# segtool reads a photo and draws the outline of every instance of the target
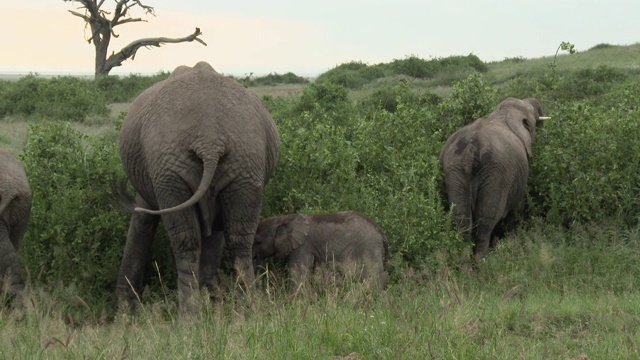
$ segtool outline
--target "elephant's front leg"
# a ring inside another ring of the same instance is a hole
[[[129,309],[134,310],[138,303],[143,287],[144,273],[144,269],[149,259],[152,244],[159,220],[159,216],[140,213],[134,213],[131,218],[122,262],[120,267],[118,279],[116,287],[116,293],[119,304],[126,305]]]
[[[294,290],[307,279],[309,272],[313,270],[315,259],[313,254],[309,252],[305,246],[301,246],[290,253],[288,257],[288,267],[290,283]]]
[[[200,269],[200,287],[203,287],[207,289],[212,300],[220,300],[220,295],[218,287],[218,271],[220,267],[224,240],[224,236],[223,231],[213,230],[211,235],[203,238],[201,246]]]

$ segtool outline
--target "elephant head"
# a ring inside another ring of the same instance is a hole
[[[309,220],[307,216],[299,214],[268,218],[262,221],[259,225],[254,239],[253,250],[254,257],[261,258],[269,257],[274,255],[279,258],[285,258],[293,251],[302,245],[309,234]]]
[[[536,133],[536,129],[542,126],[547,117],[543,117],[542,109],[540,104],[536,98],[529,98],[522,100],[514,98],[507,98],[500,103],[494,111],[488,116],[487,121],[504,123],[522,142],[526,150],[528,159],[533,156],[532,147],[535,140]]]

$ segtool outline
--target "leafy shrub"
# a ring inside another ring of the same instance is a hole
[[[515,57],[505,57],[503,61],[503,62],[514,63],[521,63],[526,61],[526,58],[519,56]]]
[[[69,76],[57,77],[50,79],[41,78],[32,74],[22,78],[15,83],[5,84],[1,89],[0,98],[4,99],[0,104],[0,116],[13,115],[36,116],[36,117],[74,121],[84,121],[88,115],[106,116],[108,112],[106,98],[94,85],[92,81]]]
[[[281,150],[277,169],[266,190],[263,216],[300,212],[328,212],[350,210],[363,212],[378,222],[385,230],[390,240],[391,250],[396,262],[417,265],[427,264],[437,250],[454,251],[460,244],[458,235],[450,224],[450,218],[442,207],[439,164],[437,158],[441,145],[440,121],[428,108],[405,103],[401,97],[395,112],[377,111],[366,117],[358,116],[347,122],[335,123],[327,112],[314,111],[277,119],[281,137]]]
[[[471,54],[465,56],[451,56],[442,58],[435,60],[440,67],[439,72],[451,72],[457,69],[462,68],[469,68],[481,73],[487,72],[488,68],[486,64],[482,61],[475,55]]]
[[[640,146],[637,140],[640,135],[640,113],[637,106],[625,107],[594,106],[589,102],[574,102],[560,108],[540,131],[535,149],[536,158],[531,167],[532,179],[530,183],[534,213],[539,216],[544,216],[552,223],[567,225],[578,222],[596,222],[611,218],[617,218],[629,224],[636,224],[640,208],[640,190],[637,185],[640,180]],[[636,100],[640,94],[637,90],[630,92],[626,88],[615,95],[610,95],[620,102],[625,101],[626,96]]]
[[[430,92],[419,93],[411,90],[406,79],[402,79],[394,86],[385,86],[377,89],[368,97],[362,101],[362,106],[369,112],[381,109],[390,112],[395,112],[397,109],[400,102],[409,103],[424,106],[433,106],[438,104],[441,102],[441,98],[435,94],[429,93]]]
[[[356,89],[361,87],[366,84],[383,77],[387,75],[382,66],[374,65],[375,66],[370,66],[362,62],[356,62],[354,61],[341,64],[318,76],[315,82],[328,82],[340,85],[349,89]]]
[[[628,77],[627,73],[620,69],[609,67],[604,64],[594,69],[589,68],[580,70],[564,75],[560,80],[556,91],[558,100],[564,102],[573,102],[579,100],[590,99],[596,101],[600,99],[602,95],[610,91],[615,83],[624,82]]]
[[[438,106],[438,111],[443,123],[441,127],[443,131],[444,140],[460,128],[470,123],[479,118],[484,117],[491,113],[499,101],[497,98],[497,90],[487,84],[479,73],[473,73],[467,79],[458,82],[454,84],[452,94]]]
[[[161,71],[152,76],[144,76],[137,74],[133,74],[123,77],[112,75],[101,76],[95,79],[96,86],[104,95],[108,103],[123,102],[130,102],[143,91],[154,84],[167,78],[171,73]]]
[[[317,78],[317,82],[329,82],[341,85],[349,89],[357,89],[378,79],[390,76],[406,76],[419,79],[430,79],[438,77],[438,84],[448,85],[452,82],[462,80],[473,72],[487,72],[489,67],[476,56],[472,54],[465,56],[453,56],[428,60],[422,59],[414,55],[401,59],[395,59],[389,63],[383,63],[371,66],[364,63],[355,61],[342,64],[322,74]]]
[[[429,78],[434,76],[437,70],[433,61],[428,61],[415,56],[410,56],[403,59],[395,59],[388,65],[393,70],[395,74],[405,75],[421,79]]]
[[[588,51],[592,50],[607,49],[617,47],[617,45],[614,45],[606,43],[601,43],[594,46],[587,50]]]
[[[349,96],[348,90],[342,86],[327,82],[313,82],[306,86],[298,101],[296,108],[297,112],[312,112],[316,111],[322,114],[317,117],[329,116],[333,122],[343,122],[348,119],[352,111],[352,105]]]
[[[76,131],[66,122],[30,124],[27,142],[21,158],[33,192],[33,203],[29,226],[20,253],[24,264],[31,276],[31,281],[40,284],[74,286],[84,301],[102,303],[113,295],[127,231],[129,214],[112,206],[108,195],[110,179],[124,176],[117,149],[117,143],[99,138],[88,137]],[[173,264],[165,256],[159,263],[161,270]],[[171,278],[173,271],[162,271]],[[156,248],[163,249],[162,242]]]

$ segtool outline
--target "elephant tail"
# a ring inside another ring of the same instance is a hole
[[[152,210],[135,206],[135,211],[155,215],[161,215],[182,210],[195,205],[199,202],[209,189],[214,177],[217,166],[217,161],[205,160],[202,178],[198,187],[194,194],[185,202],[176,206],[159,210]]]

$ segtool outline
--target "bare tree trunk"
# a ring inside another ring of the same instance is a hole
[[[86,9],[84,14],[75,11],[69,10],[71,14],[82,18],[91,28],[91,36],[88,40],[89,43],[93,42],[95,50],[95,77],[106,75],[115,67],[121,66],[123,62],[130,58],[133,60],[137,51],[140,47],[159,47],[167,43],[175,43],[196,41],[206,46],[206,43],[198,37],[203,34],[197,26],[193,34],[182,38],[169,38],[161,37],[140,39],[132,42],[120,50],[107,57],[111,36],[118,37],[113,30],[116,26],[126,23],[144,21],[140,18],[132,18],[128,13],[129,9],[135,6],[142,8],[148,14],[155,15],[153,7],[142,4],[140,0],[116,0],[116,7],[112,12],[100,9],[106,0],[62,0],[66,2],[76,2],[81,4],[80,8]],[[106,17],[114,13],[111,19]]]

